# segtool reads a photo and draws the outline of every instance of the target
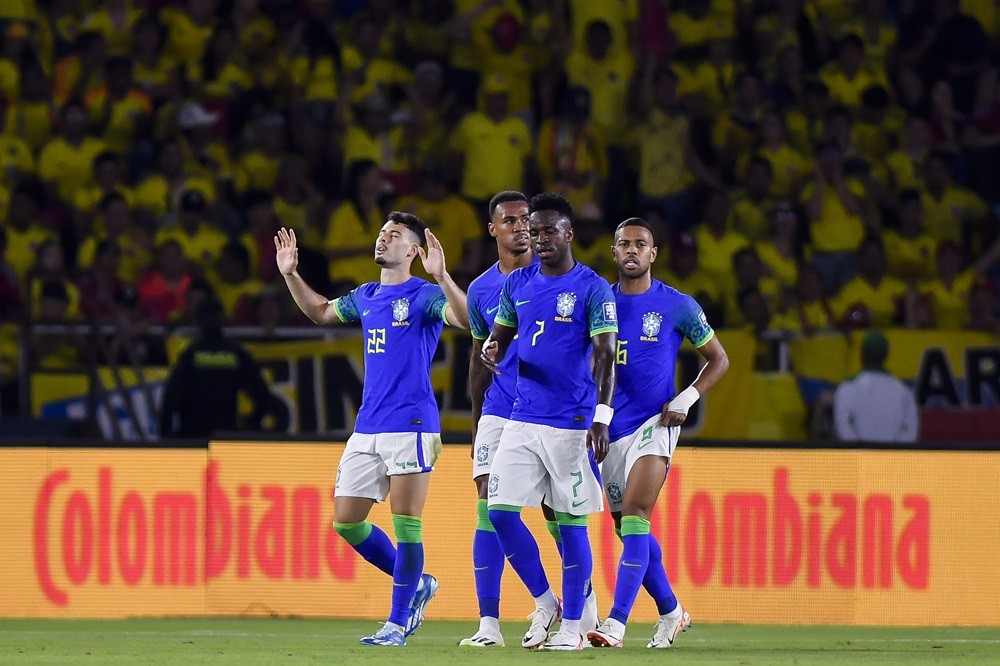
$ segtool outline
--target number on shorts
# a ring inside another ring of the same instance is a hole
[[[582,471],[577,471],[570,474],[577,479],[572,488],[572,492],[574,499],[578,494],[578,488],[582,485],[583,481],[583,475]]]
[[[543,334],[545,326],[544,327],[545,321],[543,320],[536,320],[535,323],[539,325],[539,329],[532,337],[532,346],[536,345],[538,337]]]

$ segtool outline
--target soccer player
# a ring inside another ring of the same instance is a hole
[[[496,240],[499,261],[470,284],[468,295],[468,308],[474,351],[469,370],[469,379],[473,417],[473,476],[478,491],[476,532],[473,541],[473,560],[477,595],[480,609],[480,628],[474,635],[461,641],[459,645],[469,647],[492,647],[505,645],[499,624],[499,595],[505,557],[488,516],[487,501],[487,481],[501,435],[513,408],[517,370],[517,340],[512,341],[500,369],[500,374],[495,376],[478,359],[499,306],[501,288],[511,271],[537,263],[529,237],[529,201],[522,192],[504,191],[496,194],[489,203],[489,232]],[[598,625],[596,594],[589,589],[581,626],[588,630]],[[544,502],[542,508],[548,528],[561,551],[561,541],[555,515]]]
[[[416,216],[393,211],[377,236],[374,259],[381,268],[380,282],[364,283],[346,295],[331,301],[312,290],[297,273],[298,253],[295,231],[282,228],[275,239],[277,264],[297,305],[317,325],[360,321],[365,335],[365,371],[363,395],[355,426],[339,464],[335,489],[335,529],[362,557],[393,578],[392,608],[384,627],[360,641],[369,645],[402,646],[422,622],[426,606],[439,587],[435,577],[423,573],[422,514],[429,486],[429,473],[441,450],[439,414],[430,382],[430,366],[444,323],[468,329],[466,297],[447,272],[441,244]],[[373,504],[389,496],[397,547],[382,530],[366,521]],[[438,285],[410,276],[410,266],[417,255]]]
[[[580,625],[593,563],[587,531],[587,515],[604,510],[597,464],[606,456],[615,378],[614,353],[617,329],[615,301],[607,282],[590,269],[574,260],[572,253],[572,208],[563,196],[543,192],[530,201],[529,235],[540,263],[514,270],[503,285],[492,331],[483,345],[481,361],[494,372],[504,373],[503,361],[516,334],[518,340],[515,397],[509,422],[505,425],[491,471],[488,490],[488,514],[506,557],[537,602],[533,620],[522,640],[522,647],[577,651],[585,645]],[[543,498],[555,511],[562,543],[564,608],[548,584],[535,541],[519,515],[524,506],[538,506]],[[562,617],[559,631],[549,638],[549,628]]]
[[[589,642],[595,647],[621,647],[628,618],[641,584],[652,594],[660,614],[655,635],[646,647],[667,649],[690,624],[690,617],[677,602],[663,567],[660,546],[650,531],[650,516],[667,473],[680,430],[691,406],[727,372],[729,358],[695,299],[651,278],[650,267],[658,252],[650,225],[640,218],[630,218],[617,226],[613,255],[621,280],[613,287],[619,315],[619,333],[616,352],[617,382],[614,398],[615,416],[610,427],[611,446],[603,467],[603,478],[609,505],[624,546],[619,565],[613,606],[607,619],[597,629],[588,633]],[[674,381],[676,356],[685,337],[695,346],[707,362],[692,385],[676,394]]]

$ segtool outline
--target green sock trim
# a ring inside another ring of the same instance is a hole
[[[556,512],[555,514],[558,525],[581,526],[587,527],[588,522],[588,518],[586,515],[582,516],[576,516],[568,513]]]
[[[622,529],[619,527],[615,527],[615,532],[616,536],[620,539],[622,538]]]
[[[488,515],[488,500],[484,499],[479,499],[477,502],[477,514],[476,529],[478,530],[496,533]]]
[[[621,536],[636,535],[646,535],[650,533],[650,522],[638,516],[623,516],[621,520]]]
[[[394,532],[398,543],[422,543],[422,519],[418,517],[393,514],[392,518],[394,527]]]
[[[344,523],[334,522],[335,531],[348,542],[351,546],[355,546],[367,539],[372,530],[372,524],[367,521],[352,523]]]
[[[517,513],[521,513],[522,507],[517,506],[501,504],[496,504],[488,506],[488,510],[496,510],[513,512]]]
[[[546,521],[546,526],[550,534],[556,543],[561,543],[561,535],[559,531],[559,525],[558,521]]]

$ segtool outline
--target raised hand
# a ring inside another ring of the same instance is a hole
[[[278,269],[282,275],[290,275],[294,274],[297,268],[298,260],[298,252],[296,236],[294,230],[282,228],[278,232],[274,238],[276,250],[276,261]]]
[[[446,271],[446,263],[443,248],[440,242],[430,230],[426,228],[425,232],[428,248],[426,251],[419,245],[417,249],[424,268],[426,272],[437,280],[445,275]]]

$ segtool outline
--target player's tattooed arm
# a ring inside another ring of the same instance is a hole
[[[615,352],[617,344],[617,332],[604,332],[592,336],[592,343],[593,377],[597,387],[597,403],[611,406],[613,398],[616,380],[616,373]],[[587,438],[589,447],[593,449],[595,458],[598,463],[602,462],[608,453],[610,441],[608,425],[594,421],[589,430]]]
[[[516,334],[516,328],[506,326],[495,321],[491,334],[483,343],[479,359],[486,368],[495,375],[500,375],[499,366]]]
[[[306,316],[315,323],[320,324],[340,323],[341,319],[338,315],[336,308],[329,300],[309,287],[297,272],[298,258],[297,240],[294,230],[282,227],[274,238],[277,266],[284,279],[295,302]]]
[[[457,285],[447,271],[443,246],[433,233],[428,228],[425,232],[428,247],[426,251],[418,245],[417,250],[425,269],[435,280],[441,288],[448,301],[448,308],[445,313],[448,325],[464,329],[469,329],[469,319],[467,307],[467,296]]]

